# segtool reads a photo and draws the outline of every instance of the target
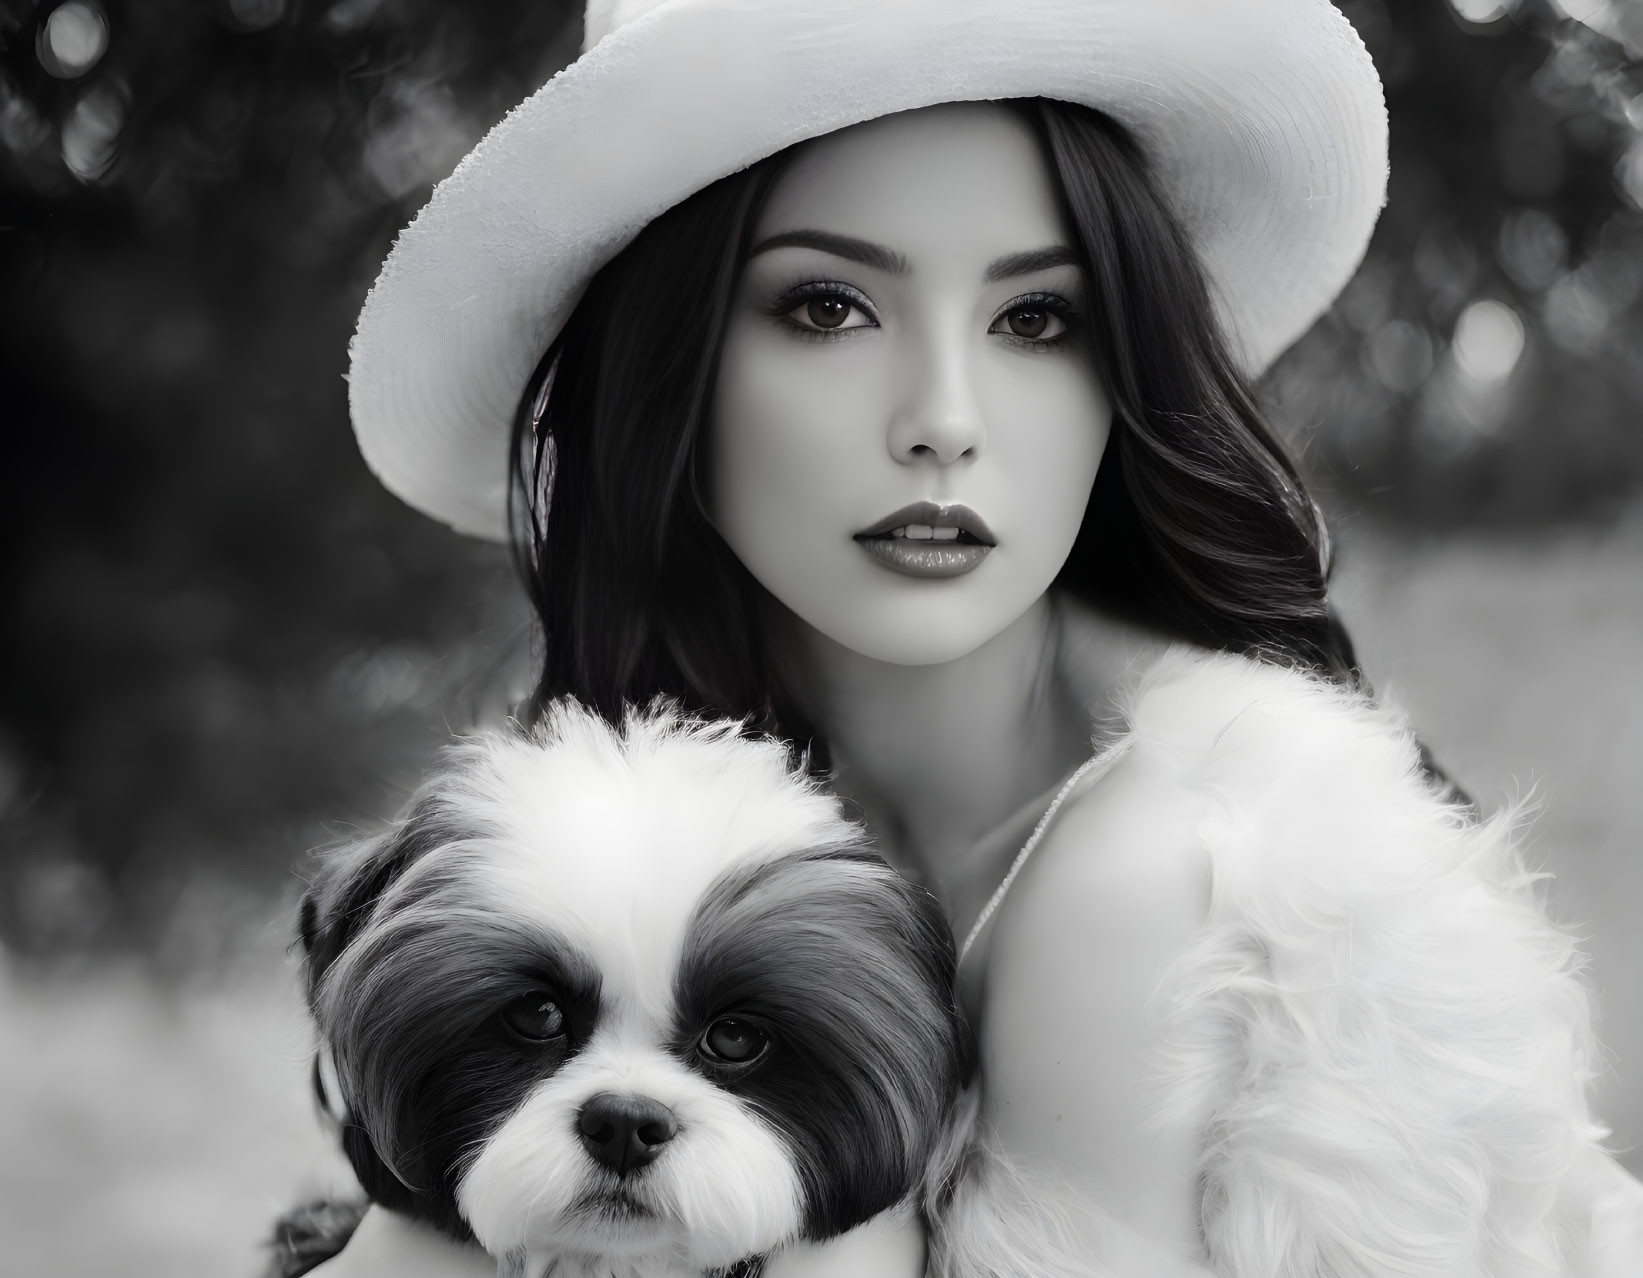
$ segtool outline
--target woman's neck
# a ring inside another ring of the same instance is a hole
[[[1061,634],[1056,605],[1046,596],[997,636],[960,659],[928,666],[896,665],[863,656],[805,627],[795,642],[800,668],[796,682],[805,710],[827,738],[838,768],[838,792],[860,804],[868,819],[910,871],[932,886],[944,878],[943,871],[986,833],[1070,771],[1090,750],[1090,725],[1084,705],[1059,678],[1057,655]]]

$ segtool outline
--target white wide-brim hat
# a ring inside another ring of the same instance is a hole
[[[1098,108],[1125,124],[1145,151],[1155,179],[1202,256],[1224,327],[1250,373],[1262,372],[1333,300],[1360,261],[1385,195],[1388,127],[1380,81],[1360,38],[1328,0],[590,0],[583,54],[494,127],[461,162],[395,243],[364,305],[350,350],[350,409],[362,455],[382,482],[405,501],[467,534],[505,540],[510,428],[528,378],[594,275],[660,213],[715,181],[795,143],[887,114],[948,102],[1043,96]]]

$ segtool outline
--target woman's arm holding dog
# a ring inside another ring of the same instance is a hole
[[[309,1272],[320,1278],[496,1278],[496,1261],[476,1245],[457,1243],[431,1227],[374,1205],[367,1212],[342,1252]]]

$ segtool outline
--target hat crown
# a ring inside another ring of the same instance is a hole
[[[587,0],[582,51],[586,52],[601,40],[619,27],[667,2],[667,0]]]

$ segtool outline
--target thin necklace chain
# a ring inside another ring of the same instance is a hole
[[[959,951],[958,964],[962,965],[968,953],[1003,900],[1011,886],[1044,835],[1057,811],[1078,783],[1094,769],[1110,767],[1128,747],[1133,738],[1127,734],[1105,749],[1091,756],[1068,778],[1044,812],[965,938]]]

